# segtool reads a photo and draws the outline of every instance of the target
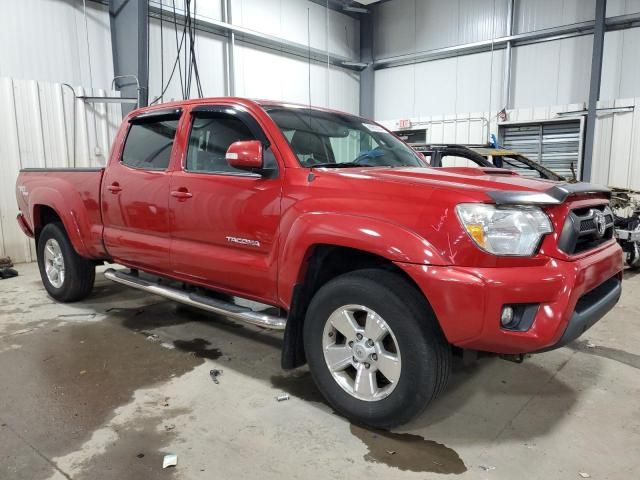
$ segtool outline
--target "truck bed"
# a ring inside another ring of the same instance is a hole
[[[16,185],[16,196],[23,221],[32,233],[36,233],[34,227],[39,216],[51,214],[51,210],[61,218],[75,248],[81,255],[92,258],[104,258],[106,254],[102,241],[102,221],[100,207],[101,183],[105,168],[27,168],[20,171]]]

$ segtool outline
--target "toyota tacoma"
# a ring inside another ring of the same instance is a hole
[[[105,168],[23,169],[17,180],[18,221],[25,233],[35,239],[41,278],[49,295],[60,302],[80,301],[91,293],[97,264],[110,263],[125,266],[103,273],[110,280],[195,307],[266,328],[284,330],[281,367],[288,369],[308,364],[315,383],[332,407],[353,421],[377,427],[391,427],[411,420],[446,387],[453,350],[515,355],[552,350],[573,341],[614,307],[621,293],[622,253],[616,242],[608,189],[593,185],[527,178],[508,170],[496,168],[429,168],[423,157],[375,122],[340,112],[281,103],[233,98],[187,100],[135,110],[123,120]]]

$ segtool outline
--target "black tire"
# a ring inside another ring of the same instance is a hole
[[[43,229],[39,236],[37,248],[37,257],[41,278],[44,286],[51,297],[60,302],[73,302],[86,298],[92,291],[95,280],[95,266],[93,262],[78,255],[71,243],[62,224],[58,223],[49,223]],[[48,277],[45,268],[45,246],[49,239],[56,239],[62,253],[65,275],[62,284],[58,287],[54,286]]]
[[[407,422],[422,412],[426,407],[445,387],[449,376],[451,360],[451,350],[426,299],[418,289],[399,274],[379,269],[367,269],[344,274],[332,280],[320,288],[310,303],[304,323],[304,340],[305,352],[313,379],[328,402],[338,412],[353,422],[379,428],[390,428]],[[330,315],[340,307],[352,304],[361,305],[371,309],[381,316],[393,332],[401,354],[401,364],[400,375],[395,387],[387,397],[374,401],[361,400],[348,393],[336,382],[325,362],[322,343],[325,325]]]

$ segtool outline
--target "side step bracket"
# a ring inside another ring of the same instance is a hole
[[[203,295],[191,293],[140,278],[122,271],[117,271],[111,268],[104,271],[104,276],[111,281],[161,296],[170,300],[221,315],[231,319],[275,330],[284,330],[286,325],[286,318],[268,314],[235,304],[207,297]]]

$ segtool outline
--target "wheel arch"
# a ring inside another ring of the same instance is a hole
[[[331,244],[315,244],[310,247],[305,256],[304,268],[300,270],[298,279],[293,287],[289,312],[284,337],[281,362],[283,369],[291,369],[304,365],[306,361],[303,340],[303,328],[308,305],[316,292],[324,285],[332,279],[343,274],[360,270],[376,268],[394,273],[403,278],[409,286],[416,289],[423,297],[427,306],[431,308],[429,301],[422,293],[419,287],[413,279],[390,259],[368,251]]]
[[[34,238],[37,245],[42,230],[47,224],[57,222],[62,224],[76,253],[83,256],[87,256],[87,250],[81,235],[78,224],[74,217],[72,212],[65,216],[61,215],[55,207],[47,203],[37,203],[32,206],[32,213],[34,232]]]

